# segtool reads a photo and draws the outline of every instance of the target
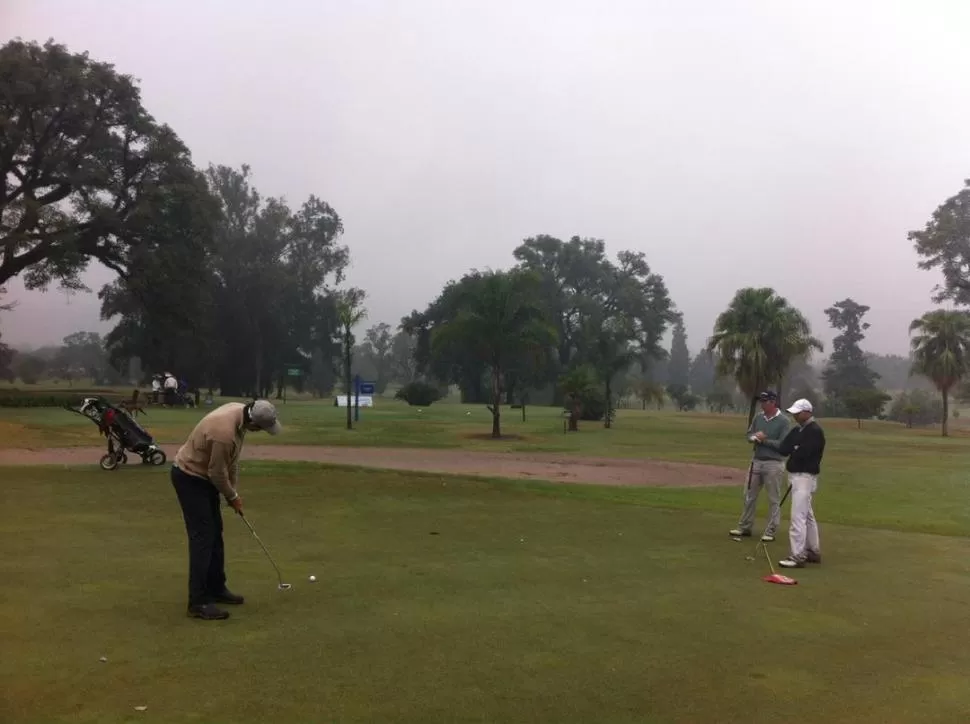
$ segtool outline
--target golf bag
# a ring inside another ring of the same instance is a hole
[[[127,411],[113,405],[102,397],[91,397],[83,399],[77,407],[67,406],[68,410],[92,420],[107,439],[107,454],[100,459],[100,467],[105,470],[115,470],[120,463],[128,463],[128,452],[140,455],[143,464],[162,465],[166,462],[166,454],[155,442],[151,435],[130,416]]]

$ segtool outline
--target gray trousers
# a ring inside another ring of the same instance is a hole
[[[781,512],[780,508],[781,490],[784,474],[783,461],[754,459],[752,464],[750,484],[746,487],[743,511],[739,524],[740,530],[747,532],[753,528],[758,499],[763,486],[767,491],[769,502],[769,514],[768,523],[765,529],[764,533],[774,535],[780,524]]]
[[[805,560],[809,554],[820,555],[820,544],[818,527],[812,506],[813,496],[817,488],[817,476],[809,474],[793,473],[788,476],[792,487],[792,503],[790,531],[791,558],[795,560]]]

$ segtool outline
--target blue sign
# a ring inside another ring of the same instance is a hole
[[[376,387],[375,383],[371,382],[360,382],[358,388],[360,395],[374,395],[376,391]]]

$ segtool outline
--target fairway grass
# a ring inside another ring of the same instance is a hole
[[[925,510],[906,491],[910,479],[889,474],[858,495],[823,478],[819,498],[824,564],[793,572],[800,584],[790,588],[762,583],[766,563],[745,561],[754,543],[733,544],[724,533],[735,521],[741,491],[595,488],[330,468],[307,464],[247,463],[242,492],[252,521],[294,588],[277,592],[275,573],[242,523],[225,515],[229,584],[248,598],[228,622],[204,623],[184,617],[186,560],[184,528],[166,470],[137,467],[110,473],[59,468],[0,468],[0,576],[0,721],[5,722],[640,722],[959,722],[970,712],[970,650],[964,640],[970,580],[964,511],[946,520],[942,536],[906,532],[939,529],[938,510]],[[926,477],[922,497],[961,501],[957,478]],[[905,510],[891,520],[883,497],[903,501]],[[774,560],[785,554],[784,536],[772,547]]]

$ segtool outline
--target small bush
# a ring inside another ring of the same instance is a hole
[[[441,399],[441,392],[436,386],[423,382],[418,381],[410,383],[399,389],[395,395],[395,399],[403,400],[407,402],[409,406],[415,406],[426,407]]]
[[[580,395],[580,407],[581,405],[580,419],[586,421],[600,421],[604,419],[607,409],[606,399],[604,393],[598,389],[587,389]]]

